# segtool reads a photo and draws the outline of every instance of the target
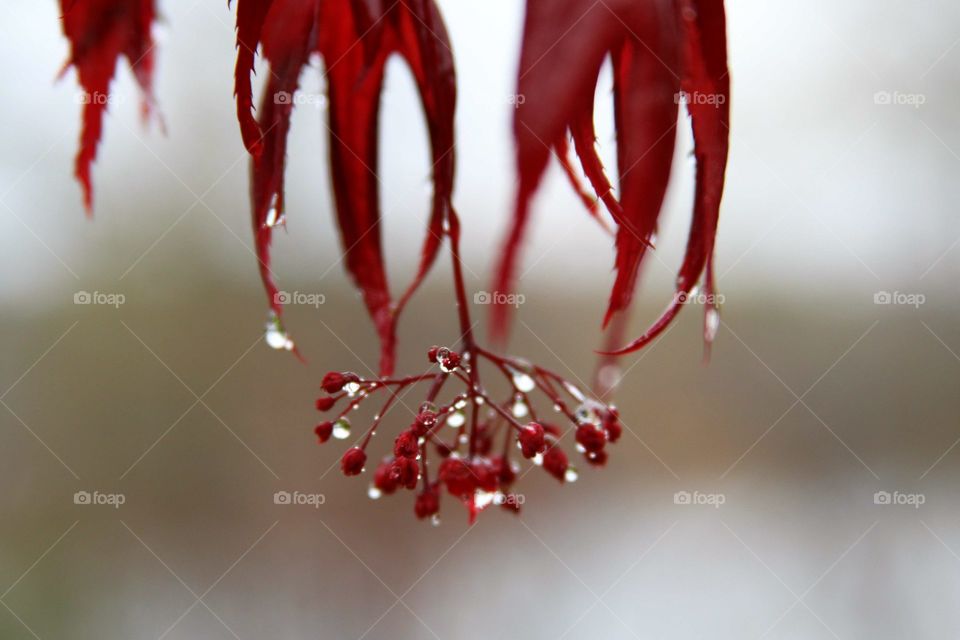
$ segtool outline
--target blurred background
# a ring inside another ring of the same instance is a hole
[[[9,2],[0,29],[5,74],[0,161],[0,451],[0,638],[943,638],[960,636],[960,498],[954,490],[960,473],[960,218],[960,126],[960,6],[939,0],[904,3],[728,1],[733,96],[732,150],[718,242],[717,273],[725,304],[711,364],[701,364],[700,308],[687,308],[673,329],[643,352],[626,358],[616,399],[627,429],[603,471],[582,467],[578,482],[563,487],[536,468],[518,488],[527,498],[520,518],[492,509],[470,528],[463,507],[445,498],[438,528],[414,519],[409,494],[373,502],[366,495],[369,475],[347,480],[334,468],[345,445],[315,446],[313,401],[321,375],[331,368],[369,374],[378,354],[369,322],[341,267],[331,208],[322,99],[307,100],[295,111],[288,166],[287,233],[276,234],[274,270],[284,291],[323,295],[324,304],[290,306],[287,326],[308,360],[306,365],[263,344],[265,299],[259,284],[248,219],[247,164],[232,105],[233,16],[222,1],[161,2],[156,89],[168,133],[139,124],[136,89],[127,67],[119,70],[95,172],[96,216],[87,221],[72,173],[80,110],[75,74],[53,81],[66,56],[55,2]],[[486,291],[510,207],[513,179],[509,125],[522,15],[521,2],[441,2],[457,57],[459,77],[457,205],[465,223],[468,285]],[[554,166],[539,197],[520,290],[526,295],[509,349],[577,380],[589,380],[613,263],[610,247]],[[388,256],[395,284],[413,272],[430,194],[425,128],[408,71],[397,61],[390,68],[383,105],[381,174]],[[637,336],[668,301],[687,232],[693,189],[689,133],[684,126],[656,255],[647,264],[630,333]],[[427,346],[457,339],[447,260],[441,260],[401,326],[400,371],[420,371]],[[610,160],[615,150],[607,74],[598,92],[601,151]],[[276,491],[324,494],[320,508],[274,504]],[[377,453],[409,419],[399,408],[372,446]],[[74,504],[75,492],[122,496],[123,505]],[[303,74],[303,95],[321,97],[320,62]],[[123,304],[74,304],[79,292],[123,296]]]

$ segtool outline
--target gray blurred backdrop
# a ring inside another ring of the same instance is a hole
[[[0,638],[946,638],[960,636],[960,500],[954,491],[960,470],[960,247],[960,127],[960,7],[944,0],[906,2],[728,1],[734,99],[731,161],[718,241],[718,275],[726,302],[711,365],[700,364],[700,308],[688,308],[662,340],[624,361],[626,375],[616,395],[628,430],[603,471],[583,469],[578,483],[562,488],[540,471],[524,478],[524,515],[488,512],[469,528],[462,508],[446,499],[439,528],[414,520],[410,495],[370,502],[363,479],[345,479],[334,469],[344,445],[314,446],[312,401],[324,370],[368,371],[377,359],[373,331],[342,270],[332,219],[322,100],[307,100],[295,113],[288,168],[288,230],[274,244],[281,289],[325,295],[324,305],[291,307],[288,326],[310,363],[305,365],[262,344],[265,298],[259,286],[247,212],[247,165],[232,106],[233,16],[222,1],[163,1],[156,89],[168,133],[141,128],[131,73],[121,68],[95,169],[96,217],[87,221],[71,171],[80,120],[75,75],[53,82],[66,53],[54,2],[5,2],[0,38],[5,78],[0,113],[0,354]],[[457,204],[464,220],[468,285],[486,290],[512,196],[510,105],[522,14],[519,2],[442,2],[457,56],[460,82]],[[612,252],[554,167],[539,198],[520,289],[525,295],[510,350],[586,381],[611,276]],[[430,192],[425,130],[408,71],[394,62],[384,99],[381,168],[388,256],[396,284],[413,271]],[[693,188],[689,136],[684,127],[658,250],[646,267],[631,332],[637,335],[667,302],[686,236]],[[456,339],[448,262],[442,260],[402,325],[401,370],[419,371],[427,346]],[[614,157],[607,75],[599,92],[602,153]],[[322,507],[275,505],[272,494],[283,490],[325,494]],[[74,504],[77,491],[124,495],[122,507]],[[81,291],[124,295],[121,306],[73,304]],[[720,507],[674,503],[681,491],[722,501]],[[304,96],[320,96],[318,63],[303,76]],[[382,430],[393,434],[408,418],[399,410]]]

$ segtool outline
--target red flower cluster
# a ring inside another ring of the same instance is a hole
[[[384,405],[362,439],[345,453],[340,466],[346,475],[361,474],[370,438],[403,389],[419,383],[431,383],[423,403],[373,473],[371,495],[391,494],[403,489],[418,491],[414,510],[421,519],[438,514],[441,487],[468,506],[471,516],[496,501],[516,511],[520,503],[512,488],[520,476],[513,448],[563,482],[577,475],[560,446],[561,429],[539,419],[528,395],[537,390],[570,424],[578,448],[590,465],[605,464],[608,444],[617,441],[623,431],[616,410],[586,397],[577,387],[547,369],[485,350],[474,338],[460,259],[460,223],[452,204],[455,165],[454,122],[456,83],[450,40],[434,0],[237,0],[236,108],[243,140],[252,158],[252,219],[260,271],[270,303],[266,343],[275,348],[296,351],[281,322],[282,306],[269,270],[272,230],[285,221],[283,184],[287,138],[301,72],[315,53],[324,61],[331,169],[337,220],[346,269],[361,294],[380,341],[379,377],[367,380],[351,373],[327,373],[316,409],[330,412],[342,400],[347,404],[335,419],[315,426],[319,442],[350,437],[349,413],[377,391],[388,391]],[[495,290],[511,291],[534,196],[551,155],[556,154],[592,216],[616,231],[616,274],[603,324],[618,320],[608,335],[607,359],[641,348],[666,329],[702,278],[707,294],[714,293],[713,253],[728,150],[729,88],[723,0],[527,0],[517,93],[514,131],[519,182],[512,225],[500,258]],[[388,58],[402,57],[414,76],[426,119],[433,163],[433,196],[417,273],[398,298],[390,292],[383,253],[377,171],[380,100]],[[647,332],[623,348],[618,347],[641,263],[651,248],[672,165],[680,104],[691,118],[697,167],[693,219],[673,302]],[[107,93],[118,56],[127,56],[149,101],[154,0],[61,0],[64,32],[72,44],[70,58],[86,91]],[[427,354],[434,369],[417,376],[394,377],[396,330],[400,314],[433,265],[445,240],[449,242],[461,343],[456,350],[436,346]],[[602,63],[612,61],[617,142],[617,195],[594,147],[594,95]],[[103,104],[87,103],[76,170],[90,204],[89,170],[100,134]],[[481,359],[510,382],[510,396],[500,403],[491,399],[480,379]],[[251,77],[258,48],[269,65],[266,87],[255,118]],[[720,320],[709,294],[703,333],[709,347]],[[497,303],[492,320],[495,336],[505,337],[509,307]],[[567,153],[570,139],[592,193],[583,188]],[[448,403],[436,404],[447,380],[464,387]],[[432,471],[427,453],[435,453],[442,462]],[[598,202],[613,221],[608,225]]]
[[[362,474],[367,460],[366,449],[385,415],[409,386],[429,382],[429,389],[408,427],[395,437],[392,451],[383,457],[374,469],[368,493],[373,499],[403,490],[417,491],[413,509],[418,518],[429,518],[438,523],[442,489],[467,506],[471,523],[482,509],[495,504],[517,513],[525,498],[514,491],[515,482],[524,475],[513,450],[563,483],[574,481],[578,475],[560,444],[564,431],[539,419],[531,394],[537,390],[570,425],[567,431],[574,431],[577,447],[589,464],[599,466],[606,464],[606,445],[619,439],[622,429],[616,409],[586,397],[575,385],[549,370],[477,349],[472,352],[507,378],[510,390],[506,399],[498,403],[484,390],[470,356],[441,347],[432,347],[427,358],[435,366],[423,374],[404,378],[365,380],[353,373],[333,372],[326,374],[320,386],[326,394],[317,399],[318,410],[328,411],[341,401],[347,402],[334,419],[322,422],[314,430],[321,444],[332,436],[341,439],[351,438],[351,425],[348,415],[380,390],[388,392],[385,403],[365,432],[341,457],[341,469],[346,476]],[[463,388],[444,404],[436,403],[448,381]],[[440,460],[434,473],[428,460],[434,454]]]

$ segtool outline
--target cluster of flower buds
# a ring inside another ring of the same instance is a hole
[[[539,467],[562,483],[576,481],[578,473],[560,444],[563,436],[572,431],[577,447],[589,465],[602,466],[607,460],[606,444],[617,442],[623,431],[616,408],[586,397],[578,387],[549,370],[516,359],[501,357],[477,347],[462,354],[448,348],[433,346],[427,353],[431,368],[423,374],[399,378],[364,379],[351,372],[329,372],[320,383],[325,395],[317,399],[316,408],[323,413],[346,401],[336,418],[317,424],[315,431],[319,443],[352,436],[348,414],[379,391],[387,394],[383,405],[364,434],[342,455],[341,470],[350,477],[364,472],[369,443],[387,412],[398,402],[402,404],[402,392],[412,385],[429,384],[426,397],[413,413],[411,424],[394,438],[392,450],[374,468],[368,494],[375,499],[404,490],[415,492],[414,510],[417,517],[438,523],[442,490],[465,505],[472,523],[478,513],[493,504],[517,513],[525,499],[513,489],[516,482],[531,469]],[[481,359],[506,378],[510,388],[506,398],[498,402],[491,398],[480,381],[478,364]],[[555,425],[540,419],[530,395],[536,390],[563,420]],[[460,388],[444,403],[439,401],[447,382]],[[433,455],[440,461],[435,467],[428,460]],[[521,459],[533,464],[522,471]]]

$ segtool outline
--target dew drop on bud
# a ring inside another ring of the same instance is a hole
[[[334,438],[342,440],[349,437],[351,430],[351,425],[348,419],[344,417],[337,420],[334,424],[332,434]]]
[[[354,397],[360,389],[360,385],[359,382],[349,382],[344,385],[343,389],[347,393],[349,397]]]
[[[575,482],[579,478],[576,468],[572,466],[568,466],[564,473],[564,480],[569,483]]]
[[[596,410],[595,403],[589,401],[581,404],[575,409],[575,416],[579,422],[583,423],[598,424],[600,422],[598,414]]]
[[[438,526],[442,523],[438,514],[433,514],[430,521],[433,526]]]
[[[382,495],[382,491],[375,486],[371,485],[368,490],[368,497],[373,500],[379,499]]]
[[[537,453],[531,460],[535,465],[540,466],[543,464],[543,454],[541,453]]]

